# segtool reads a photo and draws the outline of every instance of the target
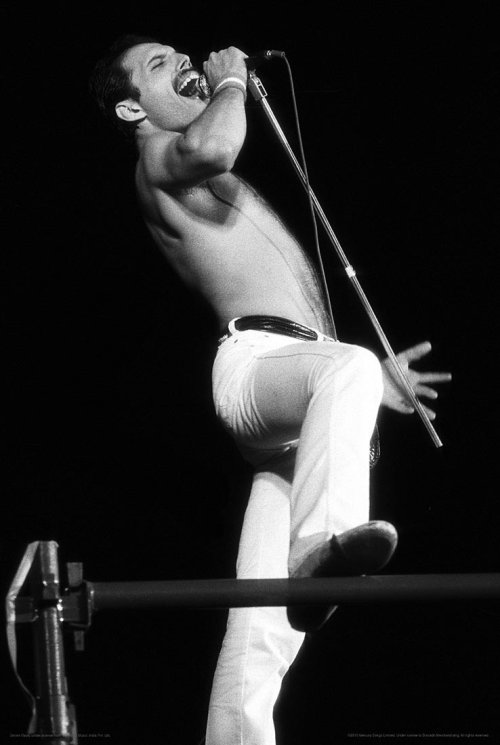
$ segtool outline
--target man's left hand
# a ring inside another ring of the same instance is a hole
[[[411,369],[410,364],[428,354],[433,347],[428,340],[400,352],[397,356],[397,360],[402,368],[411,387],[417,397],[433,400],[437,399],[438,393],[430,384],[449,382],[453,376],[448,372],[421,372]],[[407,396],[405,391],[397,377],[390,359],[386,358],[381,362],[384,388],[382,399],[382,404],[394,410],[404,414],[413,414],[414,408]],[[423,406],[430,420],[434,420],[436,416],[435,412],[427,406]]]

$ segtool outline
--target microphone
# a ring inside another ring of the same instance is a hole
[[[244,61],[248,70],[252,71],[264,61],[269,61],[273,58],[284,58],[286,52],[272,49],[270,50],[262,50],[256,53],[245,58]]]
[[[270,60],[274,58],[285,58],[285,52],[277,50],[270,49],[268,50],[262,50],[246,57],[244,61],[248,71],[253,71],[262,63]],[[202,98],[209,99],[212,95],[212,90],[204,74],[201,74],[197,80],[193,81],[192,93],[198,93]]]

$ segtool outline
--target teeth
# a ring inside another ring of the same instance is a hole
[[[179,95],[190,96],[194,94],[196,90],[194,83],[199,77],[199,73],[193,69],[188,72],[182,72],[180,76],[180,82],[178,86],[177,91]]]

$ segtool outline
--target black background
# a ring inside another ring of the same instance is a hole
[[[3,3],[3,224],[4,426],[2,562],[4,595],[29,541],[57,540],[62,561],[83,561],[87,580],[112,580],[231,577],[250,473],[213,417],[209,375],[217,330],[208,309],[181,287],[151,245],[136,208],[132,183],[133,159],[118,137],[104,125],[87,94],[87,73],[109,42],[124,31],[160,34],[200,64],[212,50],[235,44],[248,53],[263,48],[284,49],[292,67],[311,182],[396,352],[426,338],[433,342],[433,354],[420,367],[453,371],[453,383],[442,387],[436,428],[445,446],[436,450],[418,418],[381,413],[382,459],[373,474],[373,516],[396,523],[401,544],[391,566],[391,573],[500,571],[498,540],[500,511],[497,478],[497,303],[499,71],[494,2],[360,2],[352,3],[181,4],[53,3],[29,9]],[[500,734],[498,605],[458,604],[343,608],[315,638],[308,641],[288,677],[276,713],[279,745],[317,745],[356,741],[350,734],[490,734],[490,741]],[[197,743],[203,735],[211,679],[225,623],[224,611],[97,614],[82,655],[67,651],[69,682],[82,734],[106,734],[116,743]],[[306,198],[259,105],[248,100],[248,139],[237,166],[267,197],[306,244],[313,243]],[[339,336],[381,352],[377,339],[324,235],[321,239]],[[285,64],[277,61],[259,71],[271,106],[296,149],[293,113]],[[5,655],[5,743],[27,728],[28,712]],[[21,667],[28,683],[31,675],[29,633],[20,629]]]

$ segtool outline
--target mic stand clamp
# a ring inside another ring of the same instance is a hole
[[[39,545],[30,580],[31,597],[33,613],[32,623],[34,643],[36,689],[36,729],[35,736],[43,736],[45,742],[51,745],[77,745],[77,735],[74,708],[69,698],[65,667],[64,646],[62,626],[63,606],[59,576],[58,547],[55,541],[42,542]]]
[[[79,562],[66,563],[68,587],[63,590],[61,586],[57,543],[53,541],[41,541],[37,544],[28,573],[29,583],[29,594],[16,595],[14,600],[15,624],[30,624],[33,632],[35,683],[36,690],[34,697],[23,684],[17,671],[16,655],[10,649],[17,678],[32,703],[32,719],[29,726],[29,735],[43,738],[47,745],[77,745],[78,738],[75,708],[69,697],[66,675],[64,633],[68,630],[73,633],[75,651],[84,651],[84,633],[90,626],[94,609],[94,585],[83,579],[83,564]]]

